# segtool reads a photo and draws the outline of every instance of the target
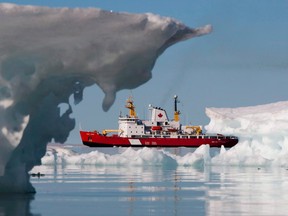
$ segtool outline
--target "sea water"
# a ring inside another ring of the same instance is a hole
[[[78,147],[81,152],[78,156],[66,155],[66,162],[56,163],[47,163],[32,170],[31,175],[39,172],[42,176],[31,176],[31,181],[37,192],[35,195],[1,195],[0,200],[0,215],[78,215],[213,215],[288,215],[288,196],[286,192],[288,188],[288,171],[285,167],[231,166],[219,166],[207,165],[201,160],[191,166],[179,166],[169,162],[140,163],[131,161],[131,165],[124,163],[112,164],[114,163],[98,164],[72,163],[67,158],[80,157],[95,151],[84,147]],[[123,158],[123,153],[116,153],[120,150],[113,149],[114,153],[105,153],[105,156],[112,155]],[[151,152],[151,150],[141,152],[141,157]],[[171,152],[171,154],[181,155],[181,152]],[[163,150],[154,149],[152,153],[159,152]],[[53,159],[59,159],[59,155]],[[185,152],[183,157],[189,153]],[[134,152],[139,153],[139,149]]]

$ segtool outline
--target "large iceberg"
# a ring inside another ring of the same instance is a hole
[[[151,14],[134,14],[111,12],[93,8],[82,9],[38,7],[34,6],[21,6],[13,4],[0,4],[0,141],[0,191],[33,192],[33,188],[29,181],[28,171],[34,166],[39,164],[46,151],[46,144],[54,139],[55,142],[64,142],[75,125],[75,121],[68,116],[73,112],[69,102],[69,96],[74,95],[75,105],[81,101],[84,87],[96,84],[102,89],[105,94],[102,106],[106,112],[115,100],[116,92],[122,89],[132,89],[148,81],[151,77],[151,71],[159,55],[164,52],[166,48],[180,41],[209,33],[212,27],[208,25],[200,28],[192,29],[174,19]],[[67,104],[68,108],[64,114],[60,114],[59,104]]]
[[[288,101],[248,107],[232,108],[206,108],[206,114],[210,119],[210,123],[205,127],[208,132],[215,133],[219,132],[226,134],[232,134],[240,137],[239,143],[228,151],[222,150],[218,156],[212,159],[212,164],[225,165],[246,165],[261,166],[265,165],[288,166]]]

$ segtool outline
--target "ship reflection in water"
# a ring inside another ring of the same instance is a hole
[[[192,215],[239,215],[286,215],[288,211],[288,198],[283,191],[288,191],[287,170],[283,168],[273,169],[252,167],[248,168],[232,167],[203,167],[200,163],[198,168],[188,167],[178,167],[172,168],[160,166],[137,166],[129,167],[81,165],[53,166],[46,165],[36,168],[46,175],[40,178],[34,176],[31,180],[37,191],[35,197],[30,195],[2,195],[0,205],[0,215],[116,215]]]

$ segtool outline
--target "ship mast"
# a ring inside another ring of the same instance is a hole
[[[177,103],[179,103],[178,97],[176,94],[174,97],[174,120],[175,122],[179,122],[180,118],[179,119],[180,114],[180,110],[179,112],[177,108]]]
[[[136,118],[136,112],[135,107],[133,102],[132,97],[129,97],[126,102],[126,106],[125,107],[129,109],[129,117],[134,118]]]

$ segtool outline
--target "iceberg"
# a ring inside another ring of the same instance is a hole
[[[41,164],[41,158],[45,155],[47,143],[52,141],[64,143],[70,132],[75,126],[75,120],[69,117],[73,110],[69,103],[69,97],[73,94],[75,105],[83,99],[83,88],[96,84],[106,93],[102,104],[103,110],[107,111],[114,102],[117,91],[124,89],[133,89],[147,82],[152,76],[151,72],[158,57],[170,46],[178,42],[210,33],[212,29],[210,25],[198,28],[191,28],[174,19],[149,13],[143,14],[134,14],[113,12],[94,8],[55,8],[32,6],[23,6],[1,2],[0,7],[0,138],[0,192],[36,192],[29,181],[28,172],[36,165]],[[64,113],[60,112],[59,105],[67,105],[68,109]]]
[[[288,102],[286,101],[268,104],[248,107],[232,108],[206,108],[206,114],[210,119],[210,123],[204,128],[211,133],[216,133],[220,131],[225,134],[232,134],[238,136],[240,139],[238,144],[229,150],[222,149],[219,155],[211,159],[211,163],[221,165],[238,165],[261,166],[271,165],[280,166],[288,166]]]
[[[113,154],[111,153],[104,153],[99,150],[95,150],[91,149],[91,151],[87,153],[83,153],[73,150],[73,147],[57,145],[48,145],[47,151],[45,155],[42,159],[42,165],[59,165],[63,166],[68,165],[85,165],[108,166],[147,166],[165,166],[174,167],[177,165],[175,157],[167,152],[163,150],[150,149],[148,148],[134,149],[130,147],[129,148],[119,149],[120,153]],[[83,146],[84,150],[88,147]]]

